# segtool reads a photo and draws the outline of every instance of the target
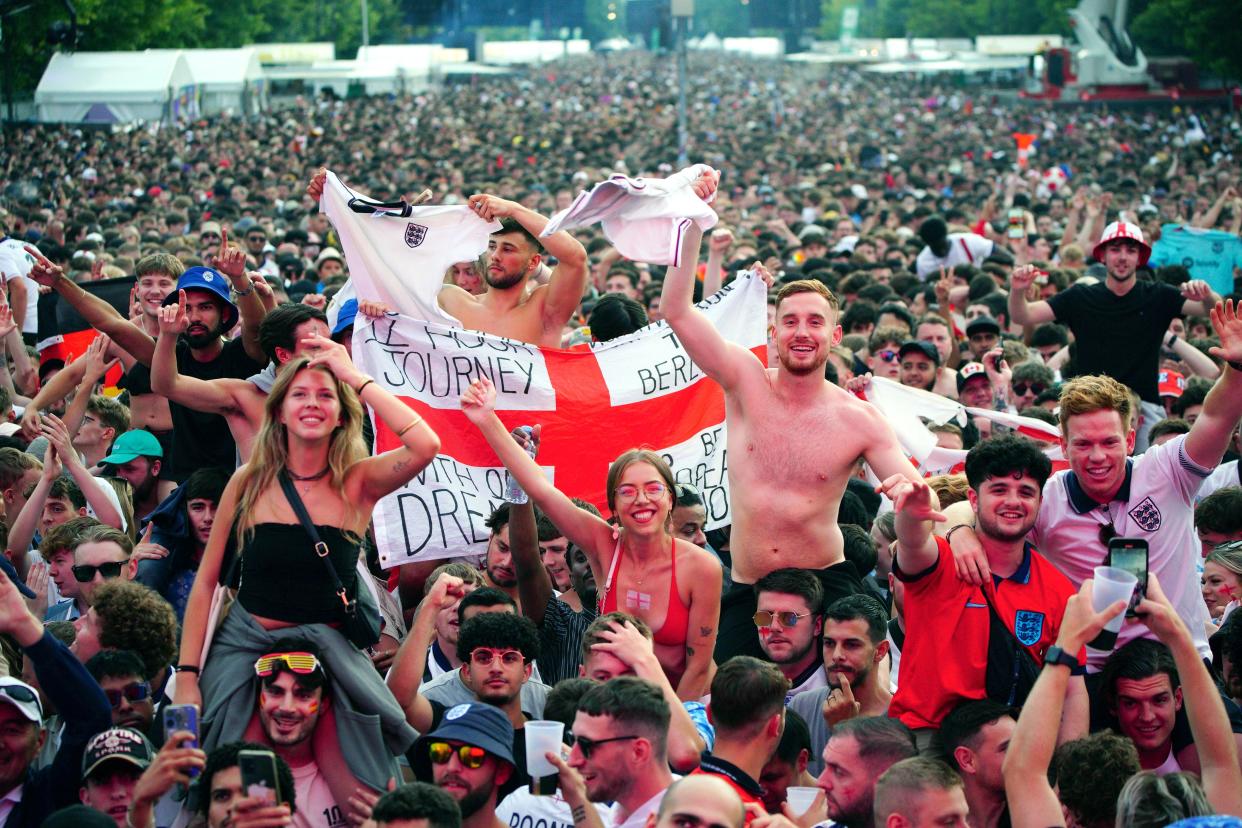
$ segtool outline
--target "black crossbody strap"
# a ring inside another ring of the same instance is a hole
[[[310,537],[317,557],[324,563],[334,590],[344,606],[346,612],[352,612],[353,608],[347,595],[346,590],[329,556],[330,549],[322,540],[309,514],[290,477],[282,470],[277,476],[286,497],[303,527]]]
[[[404,200],[399,200],[391,202],[380,202],[353,196],[347,202],[348,208],[355,213],[364,214],[386,213],[400,217],[407,218],[412,215],[412,206]]]

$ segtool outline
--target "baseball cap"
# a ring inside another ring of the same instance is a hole
[[[982,315],[970,321],[967,325],[965,330],[968,338],[976,333],[990,332],[999,335],[1001,331],[998,322],[990,316]]]
[[[960,393],[964,388],[967,382],[974,377],[982,375],[986,378],[986,370],[984,364],[977,362],[968,362],[959,368],[956,380],[957,388]]]
[[[497,708],[489,705],[475,702],[459,704],[446,711],[439,727],[417,740],[411,753],[411,765],[418,779],[431,779],[431,768],[426,745],[433,741],[456,741],[480,748],[515,767],[512,749],[514,737],[514,730],[507,716]]]
[[[200,236],[212,233],[218,235],[222,235],[222,228],[219,222],[213,221],[207,221],[202,223],[200,230]]]
[[[129,728],[117,728],[113,727],[98,733],[88,742],[83,754],[82,769],[82,778],[86,779],[103,763],[111,761],[125,761],[135,766],[140,770],[145,770],[152,763],[155,751],[152,745],[146,737],[137,731]]]
[[[7,703],[18,710],[29,721],[41,726],[43,722],[43,712],[37,691],[33,687],[13,677],[5,676],[0,678],[0,702]]]
[[[177,290],[170,293],[161,304],[166,306],[176,304],[179,300],[179,291],[195,289],[208,291],[220,298],[225,305],[223,324],[226,331],[232,329],[238,321],[239,312],[235,304],[231,301],[229,283],[225,276],[212,268],[197,266],[186,270],[178,280]]]
[[[902,344],[898,352],[898,357],[899,361],[906,353],[918,352],[932,360],[935,364],[939,365],[940,359],[938,350],[934,344],[928,341],[922,340],[910,340]]]
[[[331,333],[331,338],[334,339],[346,330],[354,325],[356,316],[358,311],[358,302],[356,298],[351,298],[343,303],[339,310],[336,323]]]
[[[317,257],[315,262],[316,268],[320,267],[324,261],[334,259],[344,265],[344,260],[339,251],[332,247],[325,247]]]
[[[1159,396],[1163,397],[1167,396],[1177,398],[1183,394],[1185,387],[1185,378],[1180,372],[1169,370],[1160,370],[1158,377],[1158,390]]]
[[[135,429],[122,434],[114,441],[110,454],[101,460],[102,463],[119,465],[130,462],[140,456],[162,458],[163,450],[157,438],[144,429]]]

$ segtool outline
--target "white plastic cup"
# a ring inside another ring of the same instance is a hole
[[[1094,570],[1094,579],[1092,597],[1093,610],[1100,612],[1119,600],[1129,601],[1138,583],[1137,575],[1117,567],[1097,566]],[[1119,613],[1109,620],[1099,635],[1087,645],[1095,650],[1111,651],[1114,647],[1124,619],[1124,613]]]
[[[530,777],[537,778],[557,774],[557,768],[545,758],[545,754],[550,752],[560,754],[564,728],[563,722],[545,720],[527,721],[524,727],[527,767]]]
[[[809,811],[821,789],[813,786],[793,786],[786,789],[786,800],[792,812],[798,815],[802,815]]]

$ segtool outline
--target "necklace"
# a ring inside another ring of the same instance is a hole
[[[288,475],[294,480],[299,482],[312,481],[318,480],[325,476],[330,470],[330,465],[326,465],[323,469],[316,473],[309,475],[299,475],[295,473],[290,469],[286,468]]]

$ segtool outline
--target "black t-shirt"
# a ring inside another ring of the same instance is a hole
[[[170,408],[173,430],[172,448],[165,464],[165,476],[180,483],[198,468],[221,467],[232,470],[236,465],[236,444],[225,418],[220,415],[200,412],[170,401]],[[178,371],[185,376],[206,380],[225,378],[245,379],[262,370],[264,366],[246,354],[242,341],[238,339],[227,341],[215,359],[207,362],[200,362],[193,357],[186,339],[178,339],[176,350]],[[143,393],[140,388],[150,389],[150,369],[139,362],[128,374],[127,384],[132,393]]]
[[[1159,404],[1158,383],[1160,348],[1171,320],[1179,314],[1185,301],[1178,290],[1169,285],[1146,281],[1137,281],[1125,296],[1117,296],[1103,283],[1074,286],[1053,296],[1048,301],[1057,321],[1068,326],[1076,338],[1074,375],[1107,374],[1134,390],[1144,401]]]

